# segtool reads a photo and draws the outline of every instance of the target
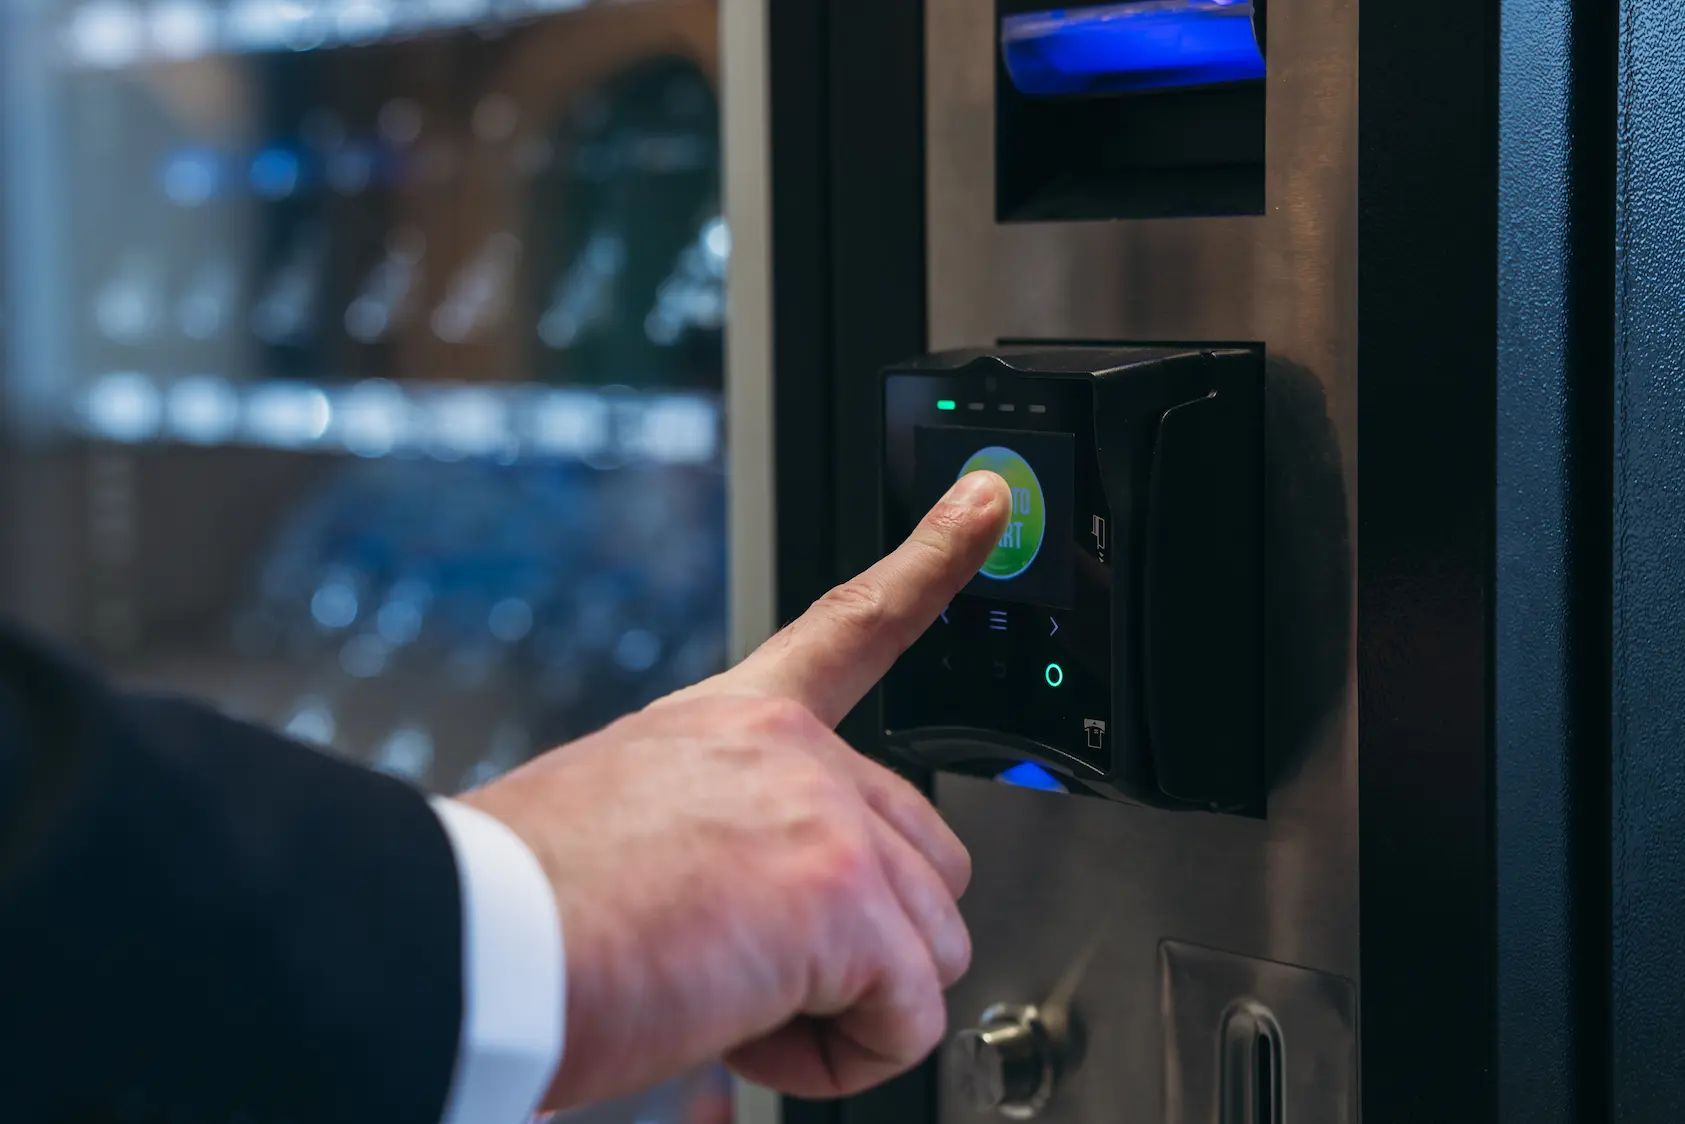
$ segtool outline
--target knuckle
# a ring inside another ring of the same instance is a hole
[[[806,741],[825,729],[823,725],[807,707],[796,700],[781,696],[770,696],[745,702],[740,718],[748,730],[781,741]]]
[[[964,976],[969,970],[973,953],[973,945],[969,931],[963,922],[956,917],[949,932],[945,936],[939,967],[942,987],[950,987]]]
[[[878,762],[863,758],[869,767],[863,786],[866,797],[873,809],[882,813],[907,813],[926,814],[929,802],[910,781]]]
[[[952,848],[952,853],[949,859],[952,865],[953,888],[956,897],[963,896],[970,886],[974,873],[973,861],[970,852],[955,836]]]
[[[972,860],[968,850],[926,797],[906,779],[891,770],[879,767],[862,786],[864,797],[871,808],[889,821],[901,826],[919,841],[953,895],[959,897],[969,885],[973,874]]]
[[[874,894],[877,880],[877,863],[875,851],[864,832],[834,830],[824,842],[820,859],[815,865],[814,883],[816,892],[831,910],[855,910]]]
[[[864,635],[873,634],[879,630],[888,613],[888,605],[885,591],[875,582],[860,577],[833,588],[820,599],[818,606],[823,614],[837,627]]]
[[[927,515],[924,521],[924,527],[935,534],[944,538],[963,532],[975,519],[975,509],[962,505],[944,501],[937,504]]]
[[[858,785],[862,798],[869,809],[905,833],[910,829],[915,831],[921,827],[913,800],[917,797],[916,791],[910,795],[892,781],[881,778],[868,777],[861,780]]]
[[[938,1047],[946,1036],[947,1014],[940,989],[936,987],[923,987],[908,1001],[904,1015],[904,1022],[909,1062],[916,1062],[923,1059]]]

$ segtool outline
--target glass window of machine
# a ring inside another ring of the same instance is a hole
[[[551,0],[44,0],[4,7],[0,31],[40,49],[12,53],[0,165],[8,360],[0,372],[11,449],[28,448],[35,516],[6,546],[7,600],[132,683],[207,696],[228,710],[449,794],[718,669],[726,658],[722,331],[729,236],[721,210],[716,0],[556,3]],[[729,1117],[724,1085],[713,1073],[591,1119],[691,1122]]]

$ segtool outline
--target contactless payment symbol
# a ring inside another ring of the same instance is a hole
[[[974,453],[961,469],[960,476],[976,471],[989,470],[1003,478],[1012,490],[1012,515],[1004,534],[980,570],[982,577],[1004,581],[1018,577],[1032,565],[1039,553],[1046,530],[1046,503],[1040,483],[1032,467],[1021,455],[1004,446],[991,446]]]

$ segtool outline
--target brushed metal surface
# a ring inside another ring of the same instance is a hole
[[[974,969],[949,998],[953,1026],[994,1002],[1039,1003],[1098,928],[1106,930],[1073,1002],[1086,1027],[1086,1057],[1056,1093],[1042,1119],[1056,1122],[1163,1121],[1165,1030],[1159,1007],[1158,944],[1168,938],[1359,980],[1355,680],[1351,645],[1356,487],[1357,4],[1352,0],[1272,0],[1267,104],[1266,212],[1262,217],[1042,224],[994,222],[995,6],[990,0],[927,0],[927,138],[930,347],[940,349],[1013,339],[1262,343],[1266,348],[1270,521],[1272,757],[1282,769],[1265,821],[1137,809],[954,777],[938,780],[938,804],[973,851],[976,875],[964,904],[975,938]],[[953,1095],[945,1073],[941,1117],[946,1124],[980,1119]]]
[[[1322,1124],[1346,1124],[1357,1119],[1355,990],[1349,980],[1299,967],[1168,941],[1160,945],[1161,1012],[1166,1024],[1165,1078],[1166,1088],[1165,1124],[1280,1124],[1284,1121],[1315,1120]],[[1255,1056],[1258,1037],[1268,1037],[1267,1059]],[[1260,1062],[1271,1070],[1260,1081]],[[1212,1048],[1221,1038],[1223,1051]]]

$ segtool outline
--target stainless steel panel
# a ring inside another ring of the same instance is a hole
[[[952,1023],[963,1027],[995,1001],[1040,1002],[1098,926],[1108,927],[1075,999],[1088,1028],[1086,1057],[1044,1113],[1052,1121],[1163,1120],[1165,1028],[1158,1003],[1158,946],[1170,938],[1359,980],[1355,676],[1351,652],[1356,456],[1357,5],[1351,0],[1273,0],[1267,112],[1266,214],[1261,217],[1045,224],[994,222],[995,6],[990,0],[929,0],[927,8],[928,238],[931,347],[981,346],[1000,339],[1261,342],[1268,356],[1270,543],[1272,755],[1288,764],[1262,821],[1161,812],[1041,794],[956,777],[939,780],[938,803],[973,851],[976,877],[964,904],[976,941],[975,967],[950,998]],[[952,1124],[978,1119],[945,1089],[941,1117]],[[1287,1110],[1294,1124],[1317,1119]]]
[[[1270,1124],[1301,1120],[1348,1124],[1358,1116],[1356,998],[1351,982],[1325,973],[1176,942],[1166,942],[1160,947],[1161,1009],[1166,1026],[1166,1124]],[[1268,1037],[1268,1058],[1259,1059],[1256,1038]]]

